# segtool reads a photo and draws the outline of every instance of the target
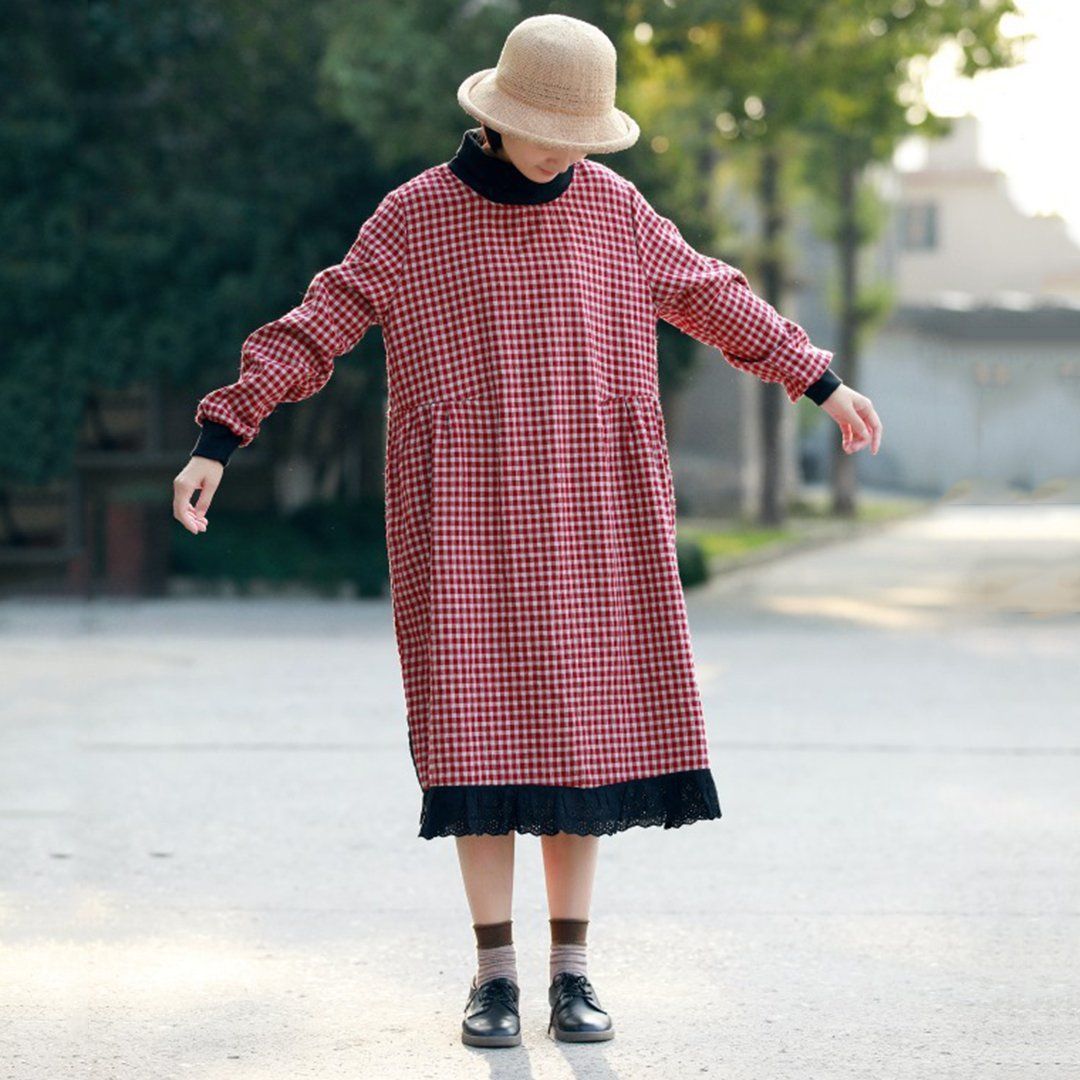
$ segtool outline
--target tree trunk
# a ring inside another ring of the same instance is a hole
[[[762,471],[759,497],[758,520],[762,525],[773,526],[782,523],[785,513],[782,497],[782,432],[783,410],[786,399],[782,387],[775,383],[762,383],[760,389]],[[761,265],[764,298],[778,310],[782,304],[783,270],[778,252],[778,241],[783,229],[784,219],[779,193],[780,160],[775,147],[766,147],[762,153],[759,181],[760,202],[763,213],[762,239],[764,252]]]
[[[858,358],[856,354],[856,319],[858,235],[856,216],[857,175],[850,162],[845,146],[841,144],[839,156],[840,217],[838,247],[841,284],[839,342],[836,359],[837,374],[850,387],[858,384]],[[834,441],[832,455],[832,513],[853,518],[856,513],[856,488],[855,457],[844,452],[840,439]]]

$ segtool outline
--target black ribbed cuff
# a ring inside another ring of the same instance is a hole
[[[819,378],[804,391],[804,395],[820,406],[838,386],[842,385],[842,380],[828,367]]]
[[[190,456],[200,456],[215,460],[227,465],[232,454],[243,440],[242,436],[238,435],[225,425],[218,422],[207,419],[202,421],[199,436]]]

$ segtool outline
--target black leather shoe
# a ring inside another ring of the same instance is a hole
[[[501,976],[486,980],[478,986],[472,985],[465,1007],[465,1015],[462,1022],[462,1041],[468,1045],[495,1047],[515,1046],[521,1044],[521,1035],[519,1011],[519,988],[513,980],[507,977]]]
[[[554,1032],[556,1039],[567,1041],[597,1041],[611,1039],[615,1033],[610,1015],[602,1008],[595,991],[587,977],[577,972],[562,971],[556,974],[549,988],[548,996],[552,1009],[547,1032]]]

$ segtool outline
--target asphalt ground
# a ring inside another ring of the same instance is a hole
[[[673,829],[637,828],[603,839],[589,932],[589,974],[618,1031],[611,1043],[561,1044],[547,1036],[547,920],[538,837],[517,836],[514,930],[522,988],[523,1046],[484,1050],[463,1046],[458,1032],[476,951],[452,838],[418,838],[419,793],[409,755],[389,602],[288,600],[8,601],[0,605],[0,1076],[20,1080],[75,1078],[526,1077],[669,1078],[1080,1078],[1080,507],[945,504],[857,537],[726,574],[687,598],[723,818]]]

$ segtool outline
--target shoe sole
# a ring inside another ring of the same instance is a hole
[[[495,1048],[521,1045],[522,1039],[521,1034],[511,1035],[485,1036],[475,1035],[462,1031],[462,1040],[466,1045]]]

